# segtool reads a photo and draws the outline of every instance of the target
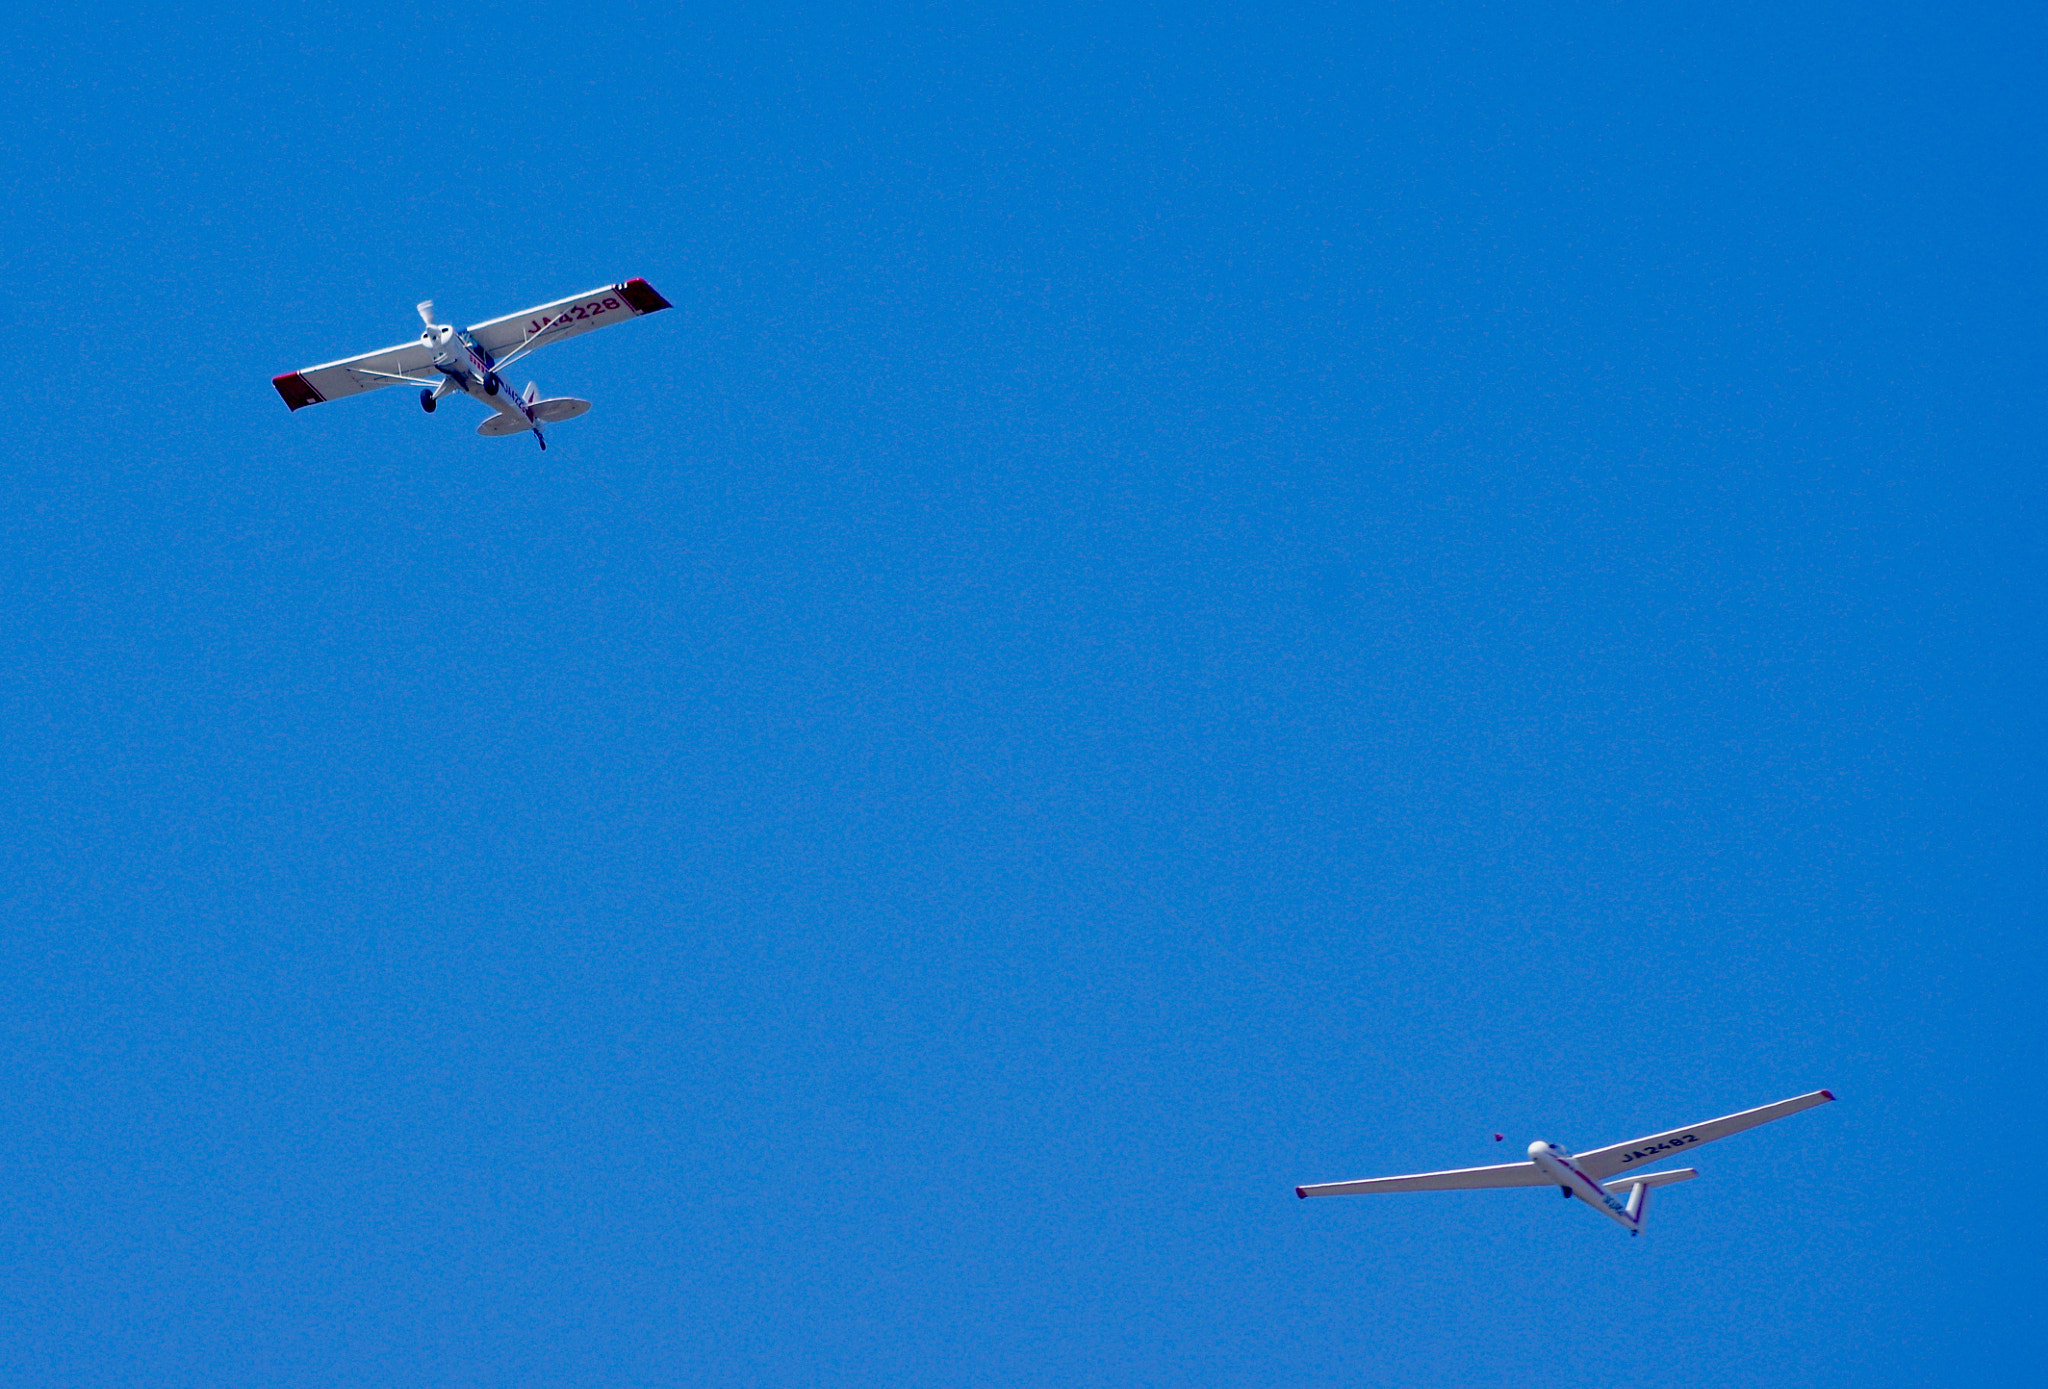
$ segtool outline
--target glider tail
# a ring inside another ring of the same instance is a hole
[[[1628,1188],[1625,1212],[1633,1234],[1639,1234],[1643,1225],[1650,1188],[1692,1179],[1698,1175],[1697,1169],[1686,1168],[1651,1173],[1635,1174],[1605,1183],[1606,1189],[1615,1193]]]
[[[1636,1183],[1631,1189],[1626,1205],[1626,1213],[1633,1224],[1631,1234],[1639,1234],[1645,1219],[1649,1187]]]

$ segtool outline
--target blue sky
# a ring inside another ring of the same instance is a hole
[[[65,1386],[1857,1384],[2017,1383],[2042,1363],[2042,883],[2041,12],[2008,6],[538,7],[464,12],[84,5],[5,21],[0,264],[15,397],[0,476],[4,918],[0,954],[0,1381]],[[640,275],[677,309],[530,358],[543,389],[597,401],[545,454],[393,391],[288,414],[271,375],[410,337],[419,298],[466,322]],[[1825,1086],[1842,1102],[1705,1150],[1638,1239],[1541,1191],[1296,1202],[1294,1184],[1494,1160],[1538,1137],[1584,1148]]]

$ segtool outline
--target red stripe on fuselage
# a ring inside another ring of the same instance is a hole
[[[1564,1171],[1577,1178],[1601,1197],[1600,1205],[1608,1213],[1627,1225],[1634,1226],[1638,1222],[1626,1215],[1625,1207],[1618,1209],[1612,1196],[1603,1185],[1592,1180],[1570,1158],[1560,1158],[1555,1153],[1547,1155]],[[1580,1192],[1581,1199],[1586,1199],[1584,1192]],[[1566,1190],[1573,1189],[1568,1184]]]

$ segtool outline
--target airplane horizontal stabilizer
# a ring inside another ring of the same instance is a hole
[[[1656,1187],[1693,1179],[1699,1175],[1697,1169],[1685,1168],[1652,1173],[1630,1174],[1603,1183],[1606,1190],[1618,1192],[1631,1187]]]
[[[535,417],[544,423],[555,423],[580,417],[592,408],[589,401],[571,397],[560,397],[536,401],[531,405]]]

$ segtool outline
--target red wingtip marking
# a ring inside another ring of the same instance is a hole
[[[306,381],[299,372],[291,372],[274,377],[272,383],[292,411],[321,402],[326,399]]]
[[[1298,1198],[1306,1199],[1307,1195],[1306,1189],[1303,1187],[1296,1187],[1296,1194]]]
[[[670,303],[644,279],[637,277],[616,287],[617,291],[638,314],[646,314],[673,307]]]
[[[1836,1099],[1831,1090],[1824,1089],[1821,1093],[1827,1100],[1832,1102]]]

